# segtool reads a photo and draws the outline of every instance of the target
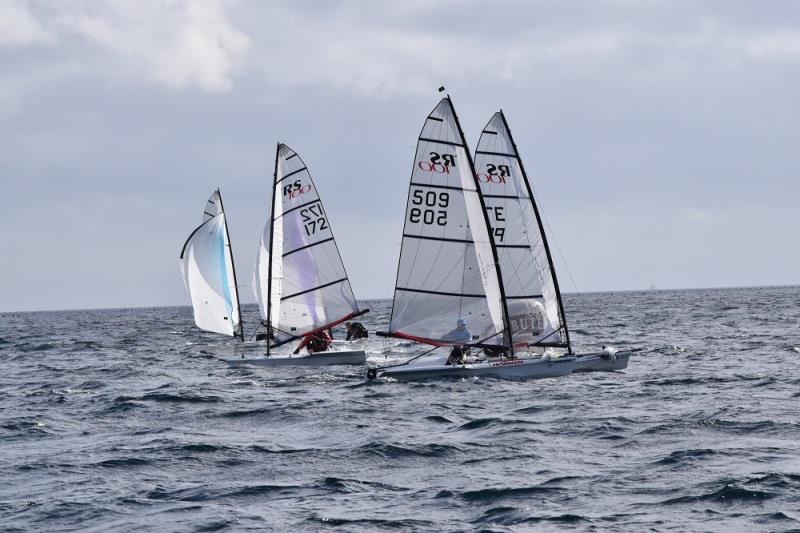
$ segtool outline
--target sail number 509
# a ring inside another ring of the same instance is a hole
[[[411,203],[420,207],[411,207],[409,214],[409,221],[413,223],[417,223],[421,222],[428,225],[436,224],[442,226],[446,226],[447,222],[447,208],[449,205],[449,193],[446,192],[424,191],[417,189],[412,192]],[[432,208],[444,208],[442,209],[430,209]]]

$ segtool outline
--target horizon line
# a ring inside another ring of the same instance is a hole
[[[755,285],[747,286],[722,286],[700,287],[670,288],[620,289],[580,291],[561,291],[566,295],[625,293],[656,292],[694,291],[735,289],[733,290],[780,288],[800,287],[798,283],[790,284]],[[180,307],[191,307],[190,303],[183,304],[170,304],[123,306],[62,308],[56,309],[14,310],[0,311],[0,315],[30,313],[64,312],[81,311],[104,311],[138,309],[150,309]],[[392,296],[356,298],[357,301],[392,300]],[[241,305],[256,305],[256,301],[246,303],[240,302]]]

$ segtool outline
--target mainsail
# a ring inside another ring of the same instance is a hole
[[[276,156],[271,213],[262,235],[254,277],[254,288],[262,318],[272,335],[275,344],[282,344],[301,336],[334,326],[360,313],[327,217],[309,171],[297,153],[284,144],[278,144]]]
[[[238,336],[243,339],[238,293],[229,236],[220,191],[216,190],[209,199],[204,210],[202,224],[195,229],[184,244],[180,256],[180,264],[186,288],[191,298],[196,325],[202,329],[232,336]]]
[[[435,345],[479,343],[510,346],[511,342],[504,324],[506,313],[500,274],[496,267],[497,257],[489,231],[487,217],[465,139],[450,99],[443,98],[426,119],[419,138],[411,177],[389,334],[395,336]],[[457,323],[471,333],[471,341],[457,340]]]
[[[504,115],[501,111],[494,114],[483,130],[475,154],[475,168],[489,217],[489,221],[497,249],[508,308],[510,329],[515,343],[524,343],[528,345],[570,347],[568,334],[556,276],[541,220],[533,197],[532,190]]]

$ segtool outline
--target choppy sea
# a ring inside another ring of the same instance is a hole
[[[527,383],[480,379],[417,383],[365,382],[362,367],[267,369],[228,365],[225,359],[241,355],[234,341],[196,330],[189,307],[0,314],[0,528],[6,531],[119,530],[159,531],[270,530],[299,531],[465,531],[800,531],[800,287],[581,294],[564,296],[568,321],[577,351],[595,350],[602,344],[642,347],[625,372],[584,374]],[[370,363],[379,364],[421,351],[412,344],[372,337],[369,346]],[[390,301],[370,301],[364,322],[371,331],[386,326]],[[244,317],[253,325],[256,311],[248,306]]]

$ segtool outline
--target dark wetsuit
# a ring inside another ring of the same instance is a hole
[[[346,337],[347,341],[360,339],[364,338],[368,338],[368,333],[365,327],[361,323],[357,322],[353,322],[348,329]]]

